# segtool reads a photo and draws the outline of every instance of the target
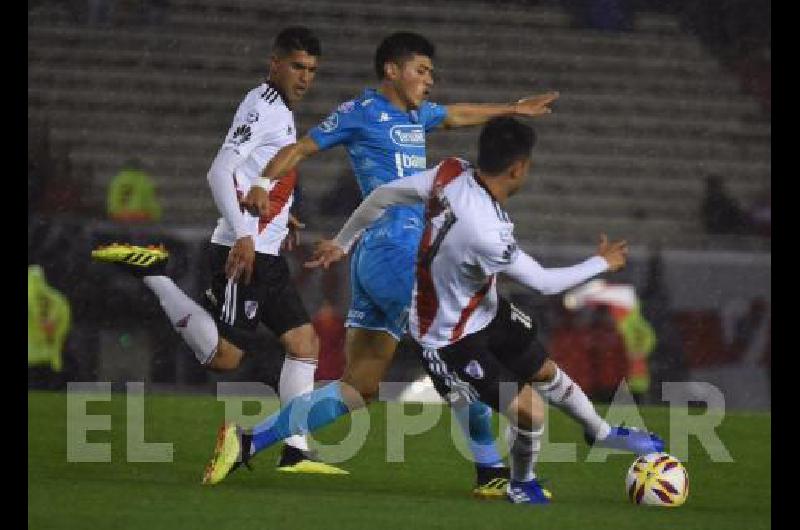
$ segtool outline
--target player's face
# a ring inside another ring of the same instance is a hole
[[[304,51],[293,51],[286,55],[279,57],[273,56],[270,71],[270,81],[275,83],[291,104],[299,102],[311,86],[317,70],[317,57],[310,55]]]
[[[414,55],[412,58],[407,60],[399,67],[397,76],[393,81],[396,91],[401,100],[406,104],[409,109],[414,109],[419,108],[423,101],[428,98],[431,89],[434,83],[433,76],[433,64],[429,57],[421,55]]]

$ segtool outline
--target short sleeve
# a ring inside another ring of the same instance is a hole
[[[319,124],[311,129],[308,134],[321,150],[326,150],[335,146],[351,142],[355,137],[362,124],[362,112],[354,101],[349,101],[342,104]]]
[[[513,235],[513,229],[509,227],[494,227],[489,230],[476,231],[477,239],[473,248],[473,252],[476,263],[487,276],[501,272],[508,268],[518,258],[519,250]]]
[[[420,120],[426,131],[428,131],[436,127],[442,123],[447,116],[447,110],[446,106],[435,103],[424,101],[420,110]]]
[[[267,145],[276,143],[286,135],[286,119],[276,108],[264,103],[253,106],[243,103],[236,112],[233,122],[223,144],[223,148],[231,148],[244,159],[259,145]]]

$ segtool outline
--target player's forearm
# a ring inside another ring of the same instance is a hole
[[[306,136],[296,143],[285,146],[279,150],[262,171],[261,177],[256,184],[268,190],[269,181],[279,179],[303,160],[319,150],[315,143],[310,138]]]
[[[241,158],[231,150],[223,148],[217,155],[207,175],[208,182],[211,189],[213,199],[220,213],[233,229],[236,239],[246,236],[251,235],[247,228],[246,218],[240,207],[233,181],[233,173]]]
[[[401,181],[396,181],[390,185],[384,185],[374,190],[359,206],[351,215],[334,240],[344,251],[348,252],[359,233],[380,217],[391,206],[399,204],[415,204],[424,200],[413,187],[399,187],[395,184]]]
[[[580,263],[570,267],[554,268],[544,268],[526,253],[520,252],[516,260],[504,272],[519,283],[548,295],[560,293],[584,282],[608,269],[608,263],[601,256],[594,256]]]
[[[489,119],[499,116],[509,116],[517,114],[517,104],[513,103],[505,104],[482,104],[462,103],[447,106],[447,116],[444,121],[444,127],[449,128],[479,125],[486,123]]]

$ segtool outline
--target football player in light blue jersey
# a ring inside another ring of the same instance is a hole
[[[506,104],[457,104],[442,106],[427,101],[433,81],[434,45],[416,33],[400,32],[387,37],[376,50],[375,65],[380,87],[366,90],[358,98],[345,102],[297,143],[281,149],[262,172],[263,181],[252,188],[241,204],[256,214],[266,215],[269,209],[268,180],[280,177],[307,157],[338,145],[344,145],[364,197],[380,185],[426,169],[425,133],[438,126],[449,128],[483,124],[494,116],[509,115],[535,117],[551,113],[549,105],[558,98],[558,93],[549,93]],[[302,403],[310,406],[307,427],[310,432],[377,398],[380,382],[390,364],[397,346],[405,331],[414,278],[415,261],[423,227],[423,205],[393,206],[362,235],[351,257],[351,306],[347,316],[346,367],[342,379],[312,392]],[[256,453],[304,426],[295,425],[290,405],[248,433],[231,424],[222,427],[217,448],[206,474],[214,484]],[[505,498],[508,472],[495,448],[491,425],[491,408],[478,402],[456,410],[456,416],[469,441],[476,465],[475,496]],[[234,245],[228,259],[230,267],[246,269],[253,259],[247,246]],[[238,444],[236,462],[230,462],[231,444]]]

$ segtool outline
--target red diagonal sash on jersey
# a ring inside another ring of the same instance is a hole
[[[438,301],[430,268],[431,261],[429,267],[425,265],[423,258],[431,248],[433,237],[431,220],[442,212],[443,206],[439,200],[436,190],[444,187],[462,173],[464,168],[459,160],[452,158],[447,158],[441,165],[435,177],[432,192],[426,206],[426,224],[419,247],[417,263],[417,293],[416,304],[420,338],[426,334],[434,319],[438,310]]]
[[[494,281],[495,276],[493,275],[488,278],[486,283],[472,296],[468,304],[462,311],[458,322],[454,328],[451,335],[450,342],[454,342],[461,338],[468,320],[490,289]]]
[[[259,218],[258,233],[261,233],[266,226],[281,212],[294,191],[298,175],[296,169],[291,169],[280,179],[269,193],[269,211],[268,215]]]

